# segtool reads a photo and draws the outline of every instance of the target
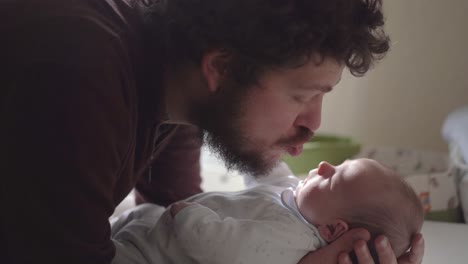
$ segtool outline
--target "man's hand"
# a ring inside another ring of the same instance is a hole
[[[174,218],[177,213],[183,209],[189,206],[194,205],[197,203],[192,203],[181,201],[182,202],[177,202],[172,204],[170,208],[170,212],[172,217]]]
[[[316,263],[331,264],[335,263],[344,264],[352,264],[351,258],[349,257],[349,253],[354,249],[357,258],[360,264],[375,264],[370,254],[366,243],[370,238],[368,231],[364,229],[352,229],[329,245],[315,252],[311,252],[301,259],[300,264],[309,264]],[[403,255],[397,260],[389,243],[387,238],[383,236],[378,236],[374,242],[379,256],[379,260],[381,264],[421,264],[424,252],[424,241],[421,234],[418,234],[413,237],[411,244],[411,250]]]
[[[356,242],[361,242],[364,244],[370,239],[370,235],[368,231],[364,229],[360,228],[356,228],[348,231],[332,243],[327,246],[315,251],[308,254],[303,257],[298,264],[333,264],[337,263],[338,256],[343,252],[348,253],[352,251],[354,246]],[[345,262],[339,262],[342,263],[347,263]]]
[[[415,235],[412,239],[411,246],[411,250],[400,257],[398,259],[398,264],[421,264],[423,259],[424,251],[424,240],[422,234],[421,235],[420,233]]]

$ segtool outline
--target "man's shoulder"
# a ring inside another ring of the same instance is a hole
[[[2,27],[10,27],[13,25],[27,25],[31,22],[38,22],[56,18],[87,18],[101,23],[118,24],[122,23],[123,18],[118,13],[116,6],[109,3],[116,3],[116,1],[110,0],[0,0],[0,12],[2,21],[11,22],[8,24],[2,24]]]
[[[55,53],[60,53],[60,47],[67,48],[67,44],[74,44],[82,49],[86,49],[92,46],[95,50],[106,47],[110,49],[109,44],[115,43],[116,44],[128,42],[124,37],[129,35],[130,28],[126,23],[124,18],[118,14],[116,9],[106,1],[88,0],[18,0],[14,1],[9,0],[1,2],[0,21],[0,35],[6,35],[11,40],[4,44],[12,43],[16,45],[18,43],[29,43],[28,47],[32,46],[31,44],[47,53],[49,48]]]

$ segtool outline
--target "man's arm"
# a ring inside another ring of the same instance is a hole
[[[126,106],[123,87],[124,81],[120,76],[121,64],[117,41],[111,41],[114,36],[108,34],[92,21],[80,18],[39,20],[34,24],[26,24],[7,39],[18,46],[10,51],[7,75],[2,76],[2,89],[9,90],[0,102],[0,172],[1,176],[0,193],[2,212],[0,222],[0,239],[7,245],[0,250],[3,263],[110,263],[115,250],[111,241],[108,217],[112,214],[115,204],[113,193],[116,180],[131,138],[130,122],[132,114]]]
[[[341,237],[329,245],[315,252],[312,252],[306,255],[299,263],[300,264],[332,263],[347,264],[352,264],[351,257],[350,259],[349,254],[353,249],[360,264],[375,264],[370,254],[366,243],[370,238],[368,231],[359,228],[350,230]],[[422,235],[418,233],[413,239],[411,245],[411,250],[397,259],[396,258],[388,241],[383,235],[376,238],[375,243],[380,263],[383,264],[421,264],[422,262],[424,251],[424,241]]]
[[[136,203],[139,204],[147,202],[157,204],[163,206],[167,206],[173,203],[187,198],[198,193],[202,192],[200,185],[201,181],[200,153],[202,144],[202,133],[200,129],[196,127],[187,125],[179,125],[176,131],[169,139],[168,143],[152,164],[152,172],[151,181],[148,175],[149,172],[143,173],[136,186]]]

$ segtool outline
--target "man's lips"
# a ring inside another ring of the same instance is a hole
[[[295,156],[297,156],[301,154],[303,150],[303,144],[299,144],[301,145],[291,146],[286,147],[286,152],[287,150],[288,154],[294,157]]]
[[[288,154],[294,157],[299,155],[302,153],[304,144],[310,141],[314,134],[313,132],[308,132],[306,133],[299,134],[292,140],[287,140],[290,142],[285,141],[283,146],[285,146],[285,149]]]

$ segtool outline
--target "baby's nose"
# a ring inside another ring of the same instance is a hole
[[[318,174],[323,177],[326,178],[328,178],[334,175],[335,173],[335,167],[329,163],[325,161],[320,162],[320,163],[318,167]]]

